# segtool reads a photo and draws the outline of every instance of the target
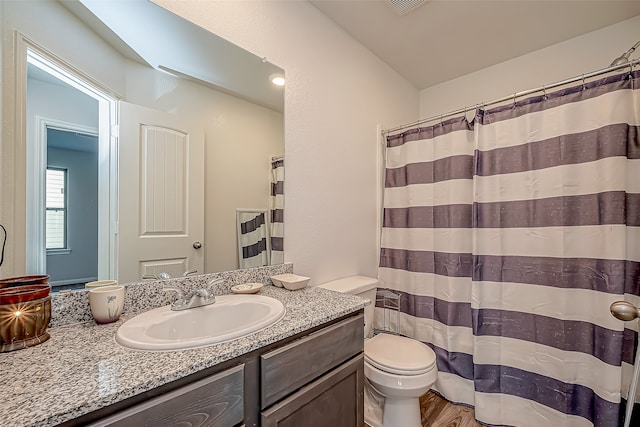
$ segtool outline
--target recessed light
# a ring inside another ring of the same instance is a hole
[[[277,86],[284,86],[285,84],[285,79],[283,75],[281,74],[274,74],[270,76],[270,79],[273,84]]]

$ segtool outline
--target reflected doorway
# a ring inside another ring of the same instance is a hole
[[[61,129],[47,126],[47,156],[45,182],[45,229],[46,273],[50,277],[49,281],[59,289],[75,289],[84,287],[85,283],[98,279],[98,138],[96,133],[90,134],[78,129]]]
[[[49,274],[51,285],[56,289],[83,287],[85,282],[116,277],[115,244],[116,181],[117,171],[115,156],[117,139],[111,131],[116,128],[117,101],[74,70],[47,53],[35,47],[27,47],[26,64],[27,179],[26,274]]]

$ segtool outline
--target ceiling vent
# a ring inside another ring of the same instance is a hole
[[[404,15],[415,9],[421,5],[427,2],[429,0],[387,0],[386,4],[398,14],[400,15]]]

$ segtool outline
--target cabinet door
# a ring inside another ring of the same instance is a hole
[[[261,409],[265,409],[288,395],[363,351],[364,339],[364,319],[362,314],[344,320],[261,356]]]
[[[289,397],[262,412],[262,427],[359,427],[364,426],[363,413],[364,358],[362,353],[356,357],[314,381]]]
[[[244,365],[240,365],[182,387],[162,395],[152,398],[145,402],[122,411],[92,424],[93,427],[102,426],[116,427],[147,426],[205,426],[228,427],[240,424],[244,417],[243,395],[244,383]]]

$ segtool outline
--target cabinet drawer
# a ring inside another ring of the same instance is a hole
[[[359,314],[335,324],[261,356],[260,360],[261,382],[261,409],[264,409],[330,370],[357,354],[363,351],[364,341],[364,324],[363,315]]]
[[[240,365],[187,385],[122,411],[90,425],[93,426],[111,426],[115,427],[146,426],[172,426],[177,425],[230,427],[240,424],[244,417],[244,404],[243,400],[244,384],[244,365]]]
[[[327,427],[358,427],[364,425],[363,407],[364,391],[364,356],[361,354],[314,381],[292,395],[262,412],[261,419],[262,427]]]

